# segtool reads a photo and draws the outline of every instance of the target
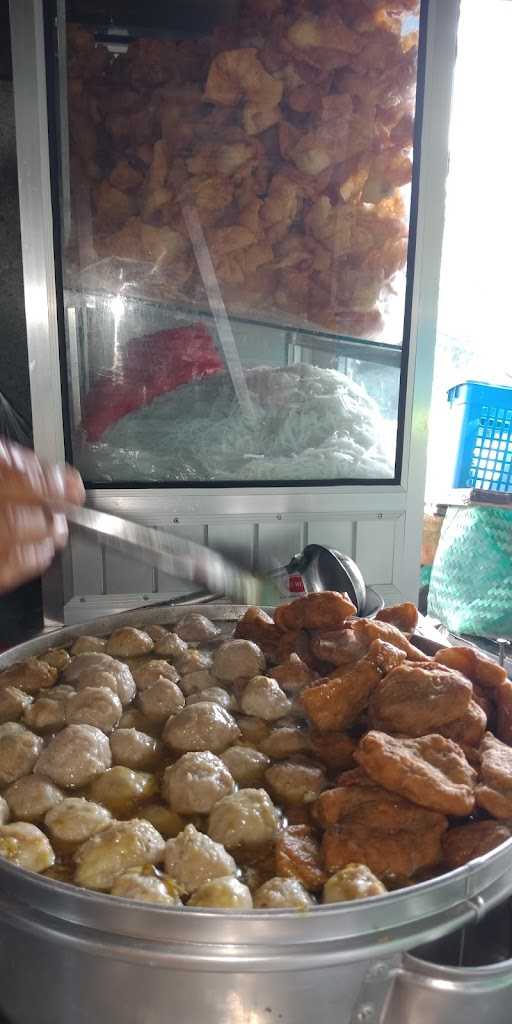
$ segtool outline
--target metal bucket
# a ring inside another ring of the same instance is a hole
[[[46,879],[0,861],[0,1010],[11,1024],[155,1024],[308,1024],[317,1019],[324,1024],[396,1024],[386,1011],[405,976],[424,977],[414,961],[402,958],[401,953],[473,923],[512,892],[511,840],[500,848],[450,874],[386,896],[350,904],[324,906],[303,914],[280,911],[255,911],[245,914],[197,909],[175,910],[100,895]],[[123,624],[175,623],[183,614],[183,608],[133,612],[54,632],[0,656],[0,669],[26,656],[41,653],[51,646],[68,643],[81,633],[106,633]],[[207,614],[228,630],[244,609],[227,605],[211,605]],[[396,1021],[429,1023],[443,1018],[410,1016]]]

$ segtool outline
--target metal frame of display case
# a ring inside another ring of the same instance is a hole
[[[400,483],[232,486],[92,488],[88,493],[89,504],[152,524],[174,528],[238,555],[261,569],[287,561],[300,545],[313,540],[343,547],[360,560],[368,582],[377,585],[387,600],[416,599],[418,588],[429,406],[432,384],[438,288],[448,161],[448,135],[451,89],[456,51],[459,0],[429,0],[417,220],[414,242],[408,362],[399,425],[402,459]],[[61,461],[65,457],[66,377],[63,313],[57,299],[48,124],[45,35],[43,0],[10,0],[25,298],[35,450],[42,457]],[[45,601],[52,613],[67,602],[74,622],[77,602],[88,607],[83,616],[131,605],[157,590],[160,597],[178,592],[171,582],[136,574],[133,561],[120,570],[125,582],[116,590],[107,583],[109,553],[86,545],[80,537],[72,537],[70,550],[47,580]],[[382,345],[382,362],[399,358],[393,346]],[[319,333],[317,343],[329,350],[341,343]],[[357,359],[363,342],[342,341]],[[384,570],[382,555],[386,544],[393,548]],[[291,330],[286,339],[292,345],[295,339]]]

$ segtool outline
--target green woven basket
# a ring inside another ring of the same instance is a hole
[[[429,614],[437,618],[453,632],[485,637],[512,638],[512,510],[477,506],[462,508],[449,507],[445,518],[431,576],[428,606]]]

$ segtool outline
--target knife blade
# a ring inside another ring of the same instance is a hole
[[[121,517],[86,507],[66,504],[59,504],[58,511],[64,514],[70,523],[95,534],[111,547],[120,550],[130,549],[131,556],[180,579],[186,579],[206,587],[211,594],[221,593],[238,604],[273,606],[281,599],[279,588],[273,580],[256,576],[237,564],[209,548],[172,533],[139,524]]]

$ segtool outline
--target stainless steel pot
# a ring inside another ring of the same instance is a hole
[[[512,891],[512,841],[451,874],[387,896],[351,904],[320,907],[308,914],[260,911],[245,914],[197,909],[176,911],[87,892],[37,876],[0,861],[0,1009],[12,1024],[212,1024],[310,1024],[317,1019],[324,1024],[393,1024],[385,1009],[405,970],[400,953],[473,923]],[[67,643],[82,633],[105,633],[122,624],[174,623],[183,615],[183,607],[132,612],[53,632],[0,656],[0,669],[28,655],[41,653],[51,646]],[[210,605],[207,614],[228,629],[242,611],[229,605]],[[407,1021],[430,1022],[435,1018],[410,1016]]]

